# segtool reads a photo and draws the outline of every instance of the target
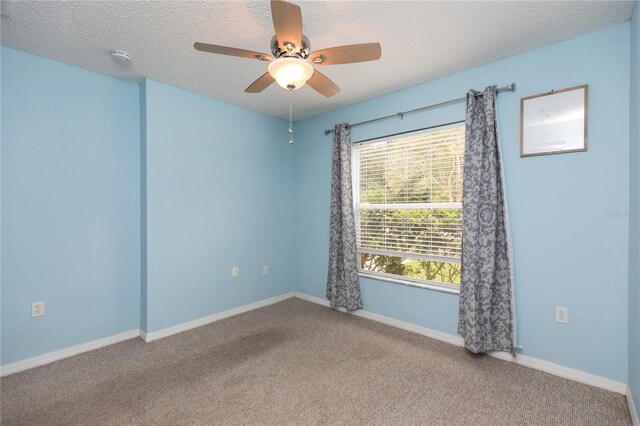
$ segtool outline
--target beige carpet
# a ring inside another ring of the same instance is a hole
[[[474,356],[460,348],[296,299],[289,300],[151,343],[134,339],[1,379],[1,421],[3,425],[108,424],[120,425],[239,424],[555,424],[627,425],[631,423],[623,396],[485,356]]]

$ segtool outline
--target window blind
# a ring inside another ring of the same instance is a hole
[[[356,178],[357,240],[359,252],[459,263],[461,252],[462,214],[462,170],[465,134],[464,122],[451,125],[360,144],[356,148]]]

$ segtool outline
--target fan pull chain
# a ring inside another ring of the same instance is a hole
[[[292,91],[290,91],[289,96],[289,127],[288,131],[290,136],[289,144],[293,144],[293,138],[292,119]]]

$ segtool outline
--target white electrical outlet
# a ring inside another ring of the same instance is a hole
[[[269,274],[269,267],[268,265],[264,265],[263,268],[263,272],[262,270],[263,276],[265,276]]]
[[[44,316],[45,314],[45,306],[43,301],[38,301],[40,302],[33,302],[32,305],[32,317],[37,317]]]
[[[232,269],[232,277],[238,277],[239,273],[239,267],[237,266],[233,266]]]
[[[561,323],[565,323],[565,324],[569,323],[568,308],[566,307],[556,306],[555,316],[556,320],[556,322]]]

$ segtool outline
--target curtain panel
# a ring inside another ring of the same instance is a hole
[[[333,144],[331,186],[330,234],[329,249],[329,263],[326,296],[333,308],[342,307],[350,311],[362,308],[358,272],[358,258],[356,244],[356,235],[352,188],[350,128],[348,124],[335,125]]]
[[[460,290],[458,332],[464,339],[466,348],[472,352],[507,351],[515,355],[516,337],[514,299],[513,259],[506,200],[506,195],[495,103],[497,92],[496,86],[491,86],[482,93],[472,90],[467,94],[466,136],[463,173],[463,209],[462,266]]]

